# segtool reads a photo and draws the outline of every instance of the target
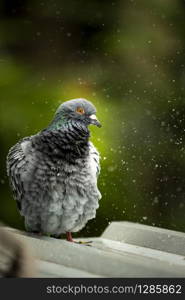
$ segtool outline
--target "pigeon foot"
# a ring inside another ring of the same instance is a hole
[[[75,242],[72,237],[72,236],[71,232],[66,232],[66,237],[67,241],[71,242]]]
[[[87,246],[91,246],[90,243],[91,245],[92,241],[75,241],[73,240],[71,232],[66,232],[66,237],[67,241],[72,242],[78,244],[86,245]]]

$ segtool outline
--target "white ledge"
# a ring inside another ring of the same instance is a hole
[[[185,235],[184,233],[128,222],[114,222],[110,224],[101,237],[97,238],[83,239],[93,241],[90,247],[84,245],[72,243],[62,240],[46,237],[40,237],[15,230],[9,229],[19,240],[24,242],[31,251],[36,259],[37,271],[34,277],[185,277]]]

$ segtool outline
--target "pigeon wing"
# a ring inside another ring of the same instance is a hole
[[[101,168],[100,167],[100,156],[98,151],[95,147],[92,142],[88,143],[90,144],[90,154],[89,152],[93,166],[95,168],[96,174],[97,179],[100,173]]]
[[[15,200],[16,200],[19,211],[21,212],[21,204],[23,197],[24,199],[25,191],[24,182],[23,178],[25,177],[29,167],[29,160],[26,154],[26,149],[29,144],[30,144],[31,138],[32,137],[26,137],[13,146],[9,151],[8,155],[7,156],[7,173],[9,177],[10,185],[12,189]]]

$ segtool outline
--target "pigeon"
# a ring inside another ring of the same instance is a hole
[[[89,220],[95,218],[101,195],[97,185],[97,182],[100,171],[100,155],[93,143],[89,141],[90,137],[89,125],[102,126],[96,116],[96,107],[89,101],[83,98],[79,98],[63,102],[56,111],[54,118],[46,128],[34,135],[22,139],[9,150],[7,157],[7,172],[9,179],[11,188],[19,210],[25,221],[25,227],[28,232],[60,238],[62,234],[66,234],[67,241],[74,242],[72,236],[72,232],[78,232],[84,227]]]

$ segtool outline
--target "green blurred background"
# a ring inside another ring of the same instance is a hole
[[[18,212],[8,185],[5,162],[8,149],[22,137],[34,134],[49,123],[58,105],[65,100],[81,97],[87,98],[97,106],[99,118],[103,124],[102,129],[92,128],[92,140],[100,151],[102,158],[102,171],[99,180],[99,187],[103,195],[97,215],[77,236],[98,236],[112,220],[127,220],[176,230],[185,231],[185,205],[184,201],[185,189],[185,85],[185,0],[127,0],[123,1],[87,0],[72,1],[52,0],[1,0],[0,5],[0,164],[0,185],[1,189],[0,210],[0,219],[8,225],[18,228],[24,228],[23,221]]]

